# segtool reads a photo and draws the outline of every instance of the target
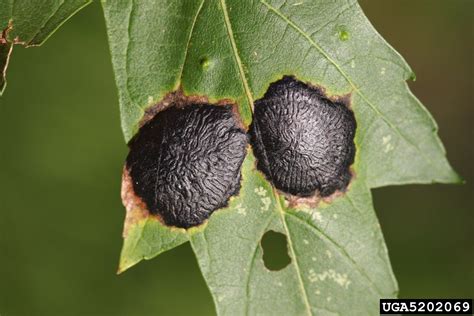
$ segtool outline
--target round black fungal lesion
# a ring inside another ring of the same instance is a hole
[[[323,197],[329,196],[338,190],[344,191],[347,187],[351,178],[350,166],[354,160],[355,150],[354,139],[356,127],[356,121],[353,113],[343,102],[333,101],[326,97],[323,92],[291,77],[285,76],[284,78],[271,84],[264,97],[255,102],[254,117],[250,130],[252,146],[257,160],[257,168],[263,172],[276,188],[289,194],[304,197],[312,196],[316,193]]]
[[[183,107],[172,106],[160,112],[143,127],[129,145],[130,149],[126,164],[132,179],[135,194],[141,198],[146,205],[149,212],[160,216],[167,225],[186,228],[198,225],[208,218],[214,211],[227,205],[228,199],[233,195],[237,194],[240,188],[240,170],[245,155],[248,141],[246,133],[239,127],[230,105],[219,106],[208,104],[190,104]]]

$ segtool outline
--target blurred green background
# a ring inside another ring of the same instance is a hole
[[[40,48],[30,49],[15,47],[9,70],[8,87],[0,103],[0,314],[5,315],[214,315],[213,304],[190,247],[186,244],[153,260],[144,262],[119,276],[115,275],[121,243],[121,234],[124,211],[120,199],[121,170],[127,151],[120,129],[118,103],[101,8],[97,2],[80,11]],[[394,270],[399,282],[401,297],[472,297],[474,293],[473,208],[474,185],[473,164],[473,38],[474,1],[448,0],[363,0],[361,5],[377,29],[408,61],[416,72],[418,80],[410,85],[415,93],[432,113],[440,127],[440,135],[447,149],[449,159],[455,168],[467,181],[466,185],[415,185],[374,189],[375,205],[388,246]]]

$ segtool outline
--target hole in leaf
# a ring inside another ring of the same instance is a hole
[[[291,259],[288,254],[287,238],[284,234],[273,231],[267,231],[262,238],[261,243],[263,250],[263,259],[265,267],[270,270],[275,271],[281,270],[291,263]]]

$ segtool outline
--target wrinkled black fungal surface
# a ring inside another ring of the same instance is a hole
[[[355,134],[356,124],[353,112],[342,102],[334,102],[323,96],[322,92],[303,83],[291,77],[285,77],[271,85],[263,98],[256,101],[253,121],[250,131],[253,148],[258,161],[257,166],[278,189],[296,196],[310,196],[317,190],[321,196],[329,196],[337,190],[345,190],[351,178],[349,167],[354,162],[355,148],[353,140]]]
[[[146,204],[151,213],[160,215],[167,225],[188,228],[202,223],[216,209],[226,206],[228,199],[240,190],[240,169],[246,153],[247,137],[244,131],[239,128],[234,118],[231,106],[218,106],[206,104],[192,104],[183,108],[171,107],[159,113],[141,129],[136,138],[131,142],[126,164],[132,178],[134,191]]]

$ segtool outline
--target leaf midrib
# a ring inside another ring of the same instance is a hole
[[[240,58],[235,40],[232,29],[225,0],[220,0],[220,2],[224,18],[226,28],[232,48],[235,60],[238,66],[241,79],[251,112],[253,113],[253,105],[254,103],[252,94],[249,87],[248,81],[246,77],[243,69],[242,62]],[[311,308],[304,284],[302,278],[301,273],[293,247],[291,238],[290,233],[286,224],[284,217],[284,211],[282,207],[281,202],[276,192],[272,191],[280,211],[279,212],[283,226],[288,237],[288,243],[291,254],[293,258],[299,285],[302,293],[305,306],[308,315],[312,315]]]

